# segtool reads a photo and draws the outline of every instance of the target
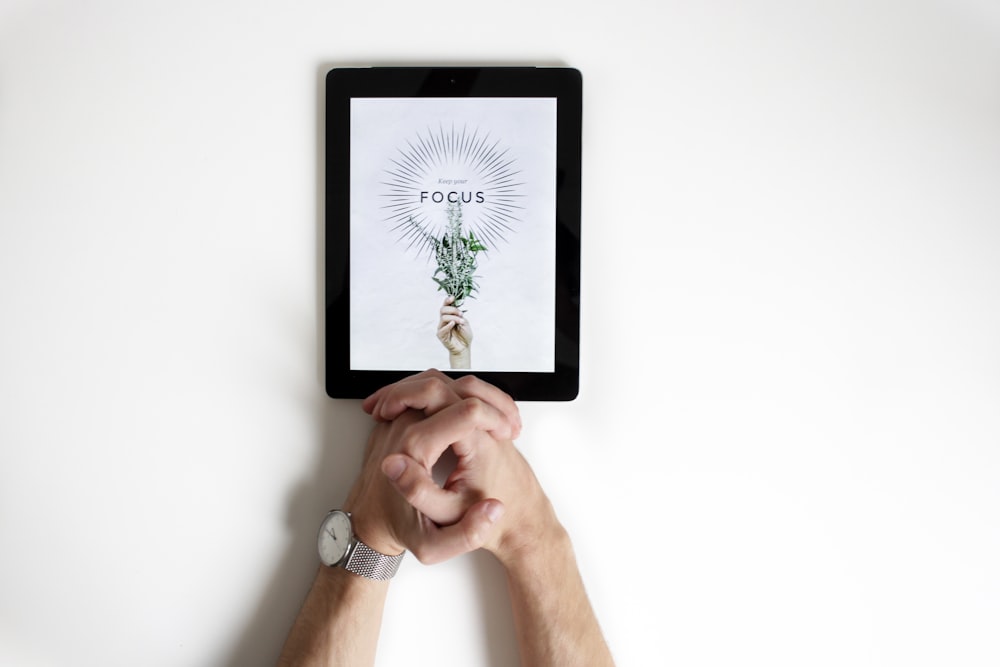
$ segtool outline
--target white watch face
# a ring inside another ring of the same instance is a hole
[[[318,538],[318,547],[320,558],[325,565],[331,566],[339,562],[345,555],[352,540],[352,532],[350,519],[347,514],[341,511],[334,511],[327,515],[322,524]]]

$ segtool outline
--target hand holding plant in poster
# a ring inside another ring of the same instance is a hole
[[[464,312],[460,308],[466,299],[479,289],[475,272],[478,266],[476,255],[487,249],[471,229],[466,236],[462,226],[461,202],[453,202],[447,207],[448,225],[441,238],[434,237],[410,217],[409,224],[419,231],[426,244],[432,248],[438,266],[431,278],[447,296],[443,305],[437,335],[450,354],[451,368],[470,368],[472,331]]]
[[[449,352],[449,361],[451,369],[466,369],[471,368],[471,344],[473,337],[473,332],[464,312],[453,305],[453,297],[448,296],[445,300],[440,311],[440,319],[437,332],[437,337]]]

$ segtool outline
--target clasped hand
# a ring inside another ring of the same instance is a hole
[[[520,413],[512,398],[497,388],[470,375],[456,380],[432,369],[383,388],[365,400],[362,408],[377,421],[368,442],[362,472],[350,493],[344,508],[351,512],[357,536],[374,549],[391,555],[408,549],[423,563],[435,563],[484,547],[505,563],[514,558],[522,547],[541,537],[558,522],[530,467],[512,443],[521,431]],[[450,447],[457,461],[454,469],[441,487],[433,480],[433,467]]]
[[[363,408],[377,421],[367,445],[363,468],[343,508],[352,513],[352,526],[358,538],[380,552],[393,555],[409,549],[422,563],[438,562],[483,547],[497,556],[506,574],[521,664],[612,666],[613,662],[585,592],[569,539],[529,466],[513,444],[521,429],[520,414],[513,400],[501,390],[470,375],[456,380],[436,371],[428,371],[383,388],[364,401]],[[280,663],[284,665],[374,665],[381,616],[389,584],[354,576],[342,568],[321,568],[286,642]],[[434,482],[433,467],[447,450],[452,449],[457,464],[441,486]]]

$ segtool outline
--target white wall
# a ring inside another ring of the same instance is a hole
[[[524,404],[524,449],[574,537],[586,584],[621,665],[996,665],[1000,660],[1000,186],[1000,12],[992,1],[658,2],[485,4],[2,0],[0,18],[0,663],[22,665],[272,665],[315,567],[314,534],[323,512],[343,499],[369,425],[357,402],[326,399],[318,372],[321,82],[335,64],[455,62],[568,64],[582,70],[585,82],[584,300],[581,397],[572,404]],[[431,568],[407,560],[390,593],[379,657],[381,665],[506,665],[514,662],[511,622],[495,564],[478,556]]]

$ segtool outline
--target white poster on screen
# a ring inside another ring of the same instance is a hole
[[[483,249],[474,252],[476,290],[460,305],[471,332],[471,370],[546,372],[554,371],[555,281],[556,100],[545,98],[366,98],[351,100],[350,254],[351,304],[350,364],[353,370],[421,370],[432,367],[448,369],[450,354],[437,335],[445,294],[435,280],[444,278],[434,249],[454,230]]]

